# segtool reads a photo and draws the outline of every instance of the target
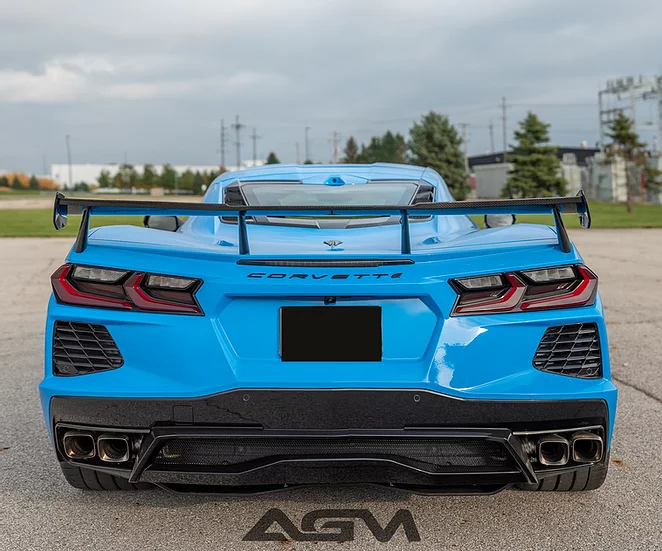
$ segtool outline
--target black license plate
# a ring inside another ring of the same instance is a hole
[[[362,361],[373,362],[382,361],[382,312],[380,306],[324,306],[320,307],[280,307],[280,352],[282,361],[341,362]]]

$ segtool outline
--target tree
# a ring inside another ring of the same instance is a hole
[[[23,187],[20,180],[18,175],[15,175],[12,184],[12,188],[15,189],[22,189]]]
[[[34,176],[36,175],[32,175],[29,181],[29,188],[32,190],[38,190],[40,189],[39,180]]]
[[[439,172],[444,179],[452,195],[458,200],[465,199],[469,188],[464,156],[461,148],[462,140],[456,129],[450,123],[446,116],[432,111],[422,117],[421,123],[415,123],[410,130],[410,138],[409,147],[412,154],[411,163],[417,165],[429,167]]]
[[[646,170],[646,144],[640,141],[639,136],[634,127],[634,123],[621,111],[610,125],[609,137],[613,142],[606,147],[606,161],[612,163],[620,159],[624,162],[626,181],[626,200],[628,214],[632,211],[633,196],[639,186],[641,171],[648,172],[653,184],[657,184],[657,175],[652,167]]]
[[[9,182],[7,177],[5,176],[1,176],[0,179],[0,187],[4,187],[9,188]]]
[[[181,190],[192,191],[194,182],[194,173],[189,169],[185,170],[178,179],[178,189]]]
[[[389,131],[387,131],[381,140],[381,150],[378,161],[403,164],[407,163],[407,145],[403,136],[399,133],[393,134]]]
[[[192,190],[194,194],[199,195],[203,193],[203,187],[206,187],[206,183],[205,179],[200,172],[196,172],[194,176],[193,181]]]
[[[121,164],[119,170],[114,179],[114,186],[123,189],[129,189],[140,186],[140,176],[131,164]]]
[[[110,188],[113,184],[113,180],[109,171],[104,169],[101,172],[97,178],[97,182],[101,188]]]
[[[309,165],[314,164],[312,160],[310,159],[306,159],[304,162],[304,164]]]
[[[561,164],[556,154],[557,148],[553,146],[544,145],[549,143],[549,125],[540,120],[534,113],[529,112],[526,118],[519,123],[519,129],[514,133],[518,143],[513,154],[508,158],[514,167],[509,172],[508,181],[502,192],[502,196],[513,198],[565,195],[567,184],[564,179],[560,176]]]
[[[358,163],[357,157],[359,152],[357,143],[354,138],[354,137],[350,136],[346,143],[344,150],[344,156],[342,160],[343,163],[349,164]]]
[[[280,161],[277,156],[274,152],[270,152],[266,160],[266,164],[280,164]]]
[[[175,180],[177,176],[176,172],[171,165],[167,164],[163,166],[163,171],[161,174],[161,181],[162,187],[169,190],[173,190],[175,187]]]
[[[149,189],[155,187],[159,187],[159,176],[154,169],[153,165],[149,164],[146,164],[143,169],[143,175],[142,173],[141,183],[142,187]]]

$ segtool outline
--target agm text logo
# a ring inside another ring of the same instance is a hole
[[[312,511],[303,516],[300,531],[282,510],[273,508],[269,510],[244,537],[243,541],[307,541],[311,542],[326,541],[354,541],[356,519],[362,521],[379,542],[387,542],[391,540],[400,527],[409,542],[419,542],[421,538],[410,510],[399,509],[384,528],[380,525],[371,512],[365,509],[325,509]]]

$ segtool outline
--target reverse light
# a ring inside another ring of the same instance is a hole
[[[517,312],[583,306],[592,304],[595,300],[598,280],[597,276],[584,265],[576,265],[537,269],[450,280],[450,284],[458,294],[458,298],[450,315],[463,315]]]
[[[202,283],[200,279],[185,278],[103,268],[65,264],[59,268],[51,277],[52,286],[57,301],[61,303],[84,306],[153,312],[204,315],[195,295]]]

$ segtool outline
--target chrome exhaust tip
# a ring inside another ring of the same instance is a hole
[[[548,466],[562,466],[567,464],[570,458],[570,444],[568,440],[556,434],[552,434],[541,437],[537,442],[538,458],[540,464]]]
[[[590,432],[582,431],[573,434],[570,440],[572,448],[572,457],[574,461],[586,463],[589,462],[596,462],[601,460],[604,452],[604,444],[601,436]]]
[[[103,434],[98,437],[97,441],[97,445],[99,457],[102,461],[117,463],[128,461],[130,457],[130,441],[128,437],[124,435],[108,434]]]
[[[94,437],[92,433],[84,432],[70,431],[65,433],[62,440],[64,453],[71,459],[86,459],[93,458],[96,454]]]

